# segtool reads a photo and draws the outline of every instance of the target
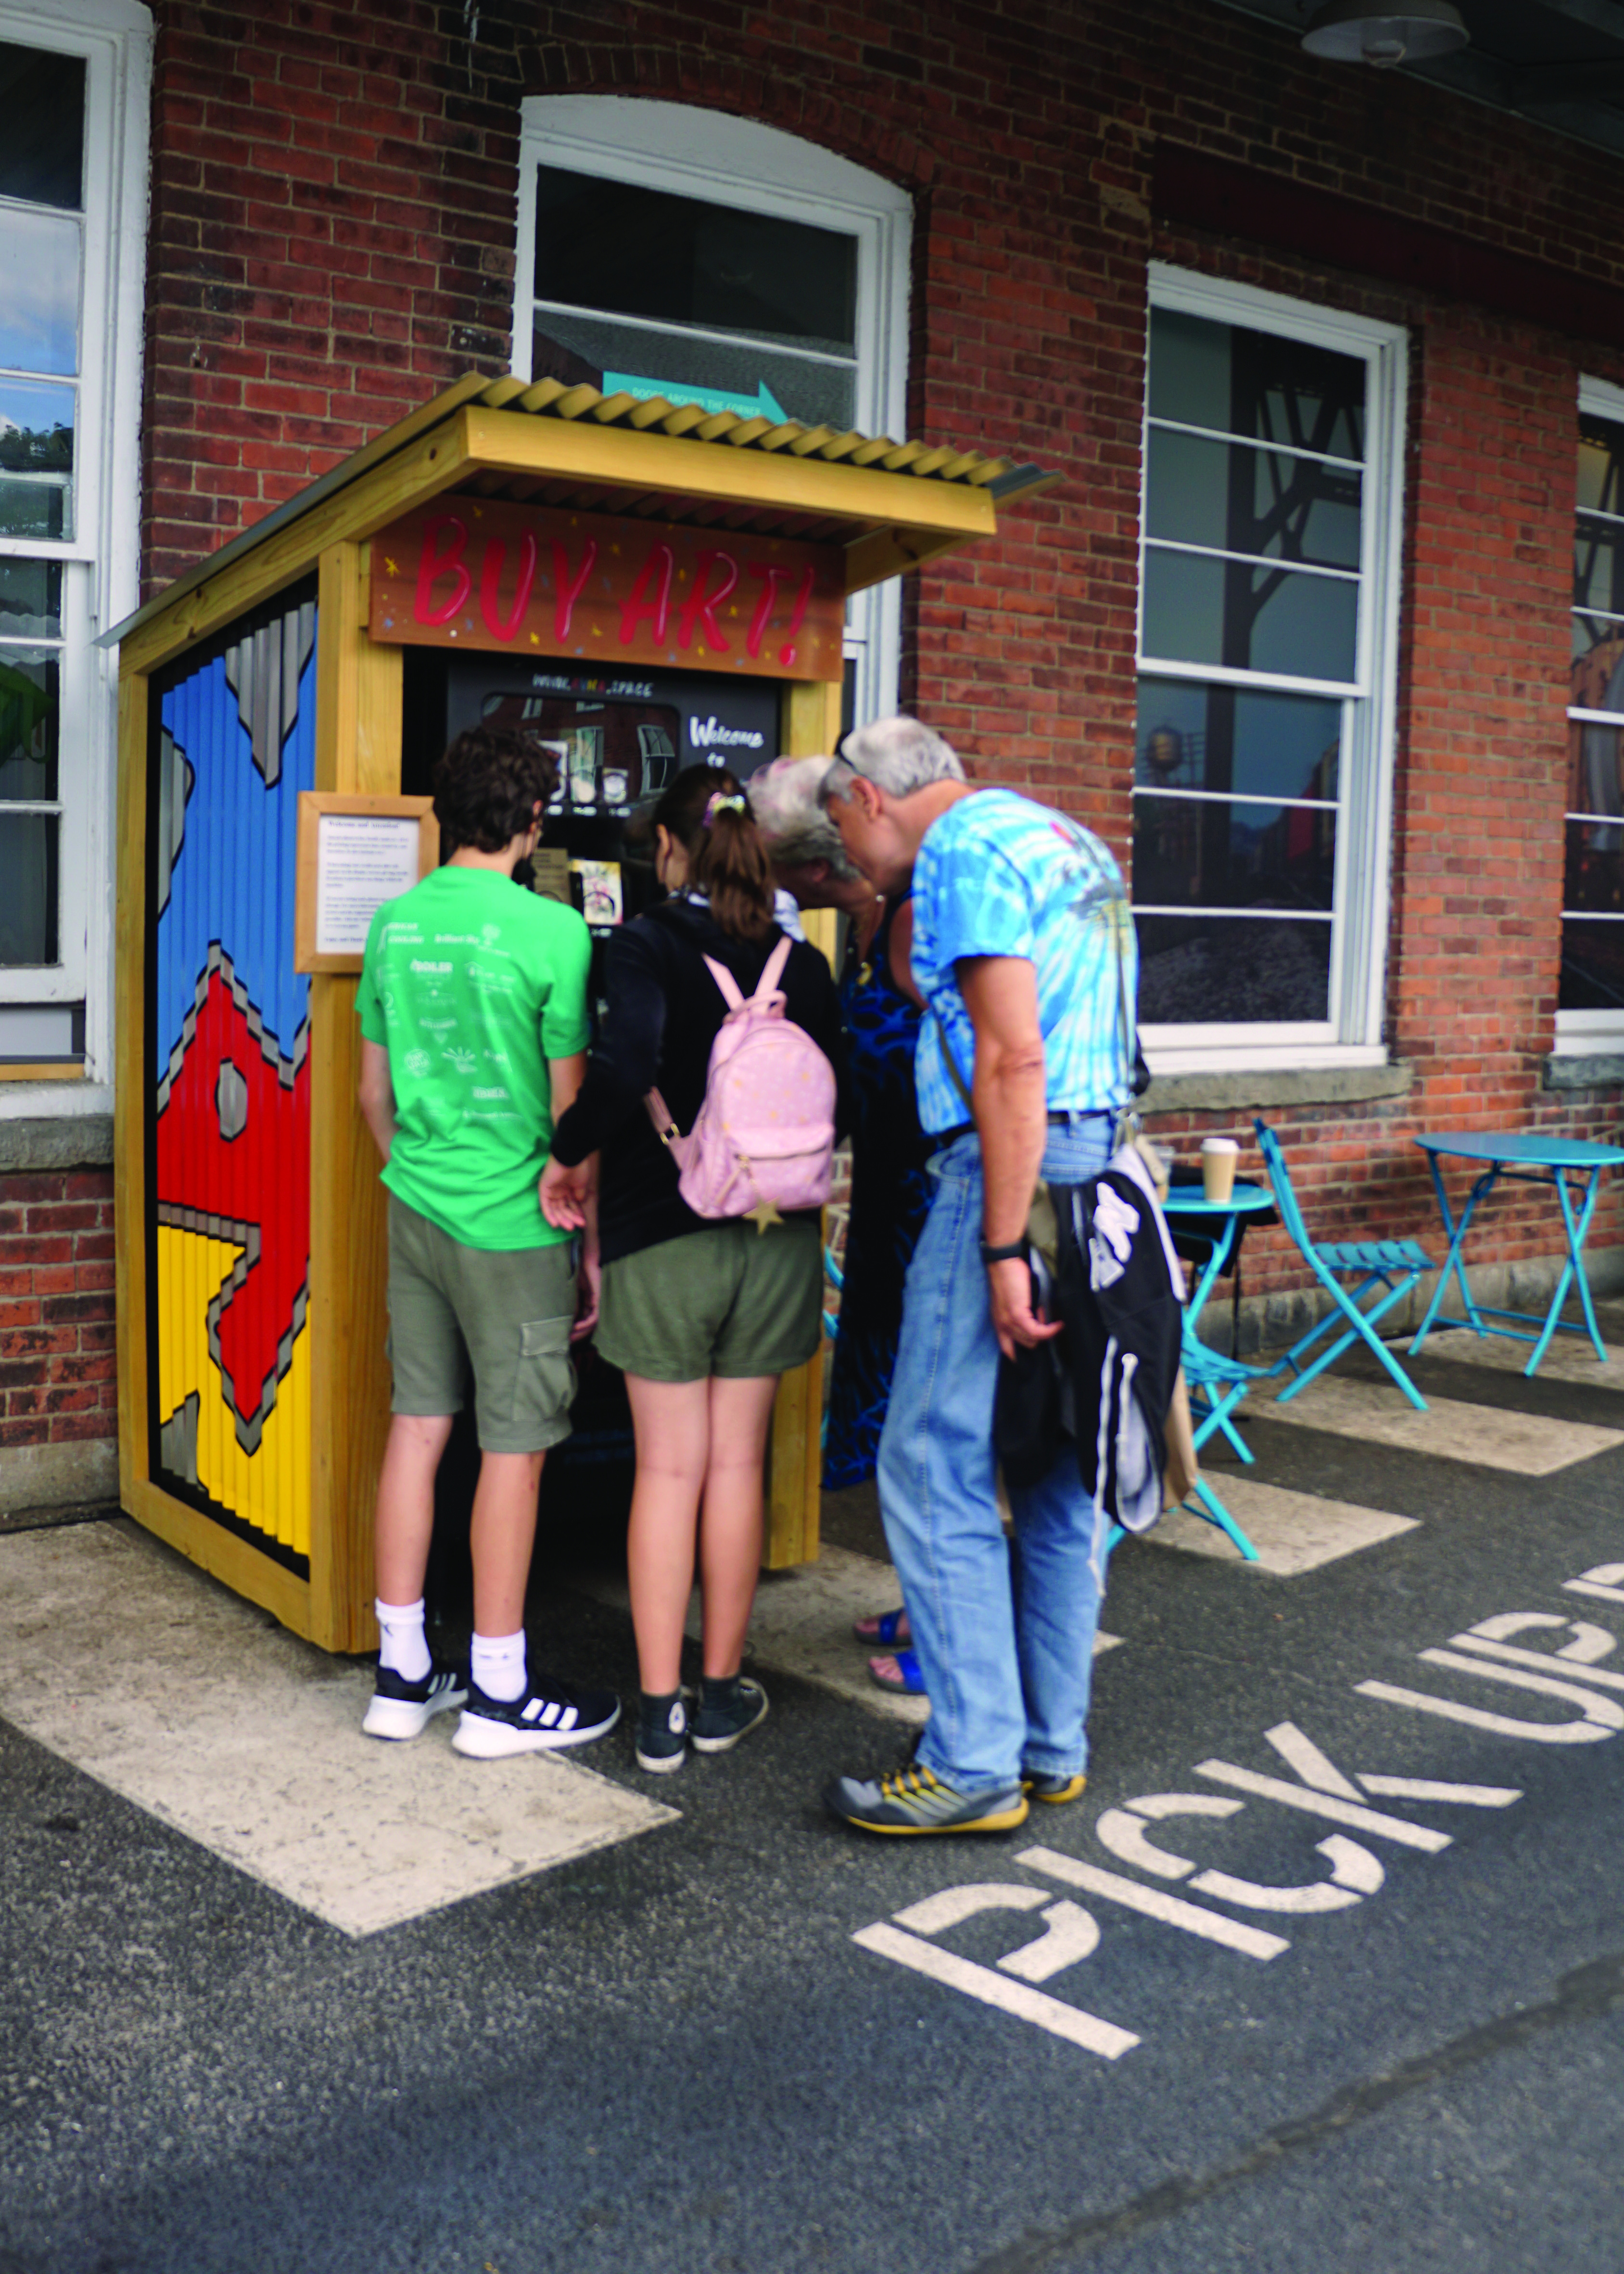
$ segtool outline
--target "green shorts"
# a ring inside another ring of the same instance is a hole
[[[575,1380],[568,1344],[577,1305],[572,1242],[514,1251],[485,1251],[462,1246],[393,1193],[389,1200],[388,1349],[394,1380],[392,1411],[398,1415],[440,1417],[462,1412],[467,1375],[471,1367],[479,1445],[485,1453],[535,1453],[568,1437]]]
[[[607,1263],[604,1269],[597,1344],[603,1356],[627,1373],[652,1382],[683,1382],[710,1378],[753,1379],[778,1375],[811,1359],[818,1346],[821,1330],[823,1274],[821,1224],[811,1218],[781,1223],[760,1232],[753,1222],[728,1219]]]

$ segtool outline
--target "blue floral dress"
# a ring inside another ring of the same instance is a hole
[[[932,1196],[925,1165],[931,1148],[919,1127],[913,1065],[922,1013],[895,984],[888,963],[891,928],[900,901],[889,902],[866,958],[848,969],[841,988],[853,1110],[852,1183],[838,1330],[834,1345],[823,1480],[825,1489],[841,1489],[872,1479],[889,1400],[902,1318],[904,1279]]]

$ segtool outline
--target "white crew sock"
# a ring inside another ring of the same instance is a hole
[[[425,1636],[425,1601],[422,1598],[411,1605],[391,1605],[380,1599],[375,1600],[375,1611],[380,1630],[380,1667],[396,1672],[406,1681],[419,1682],[426,1678],[432,1669],[432,1658]]]
[[[471,1672],[473,1683],[485,1696],[500,1702],[515,1702],[524,1695],[527,1679],[526,1639],[523,1630],[508,1637],[490,1638],[473,1633],[471,1653]]]

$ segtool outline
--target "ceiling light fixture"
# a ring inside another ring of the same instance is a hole
[[[1363,62],[1380,67],[1437,59],[1468,44],[1470,34],[1456,8],[1447,0],[1404,0],[1397,6],[1389,0],[1328,0],[1316,11],[1302,40],[1308,53],[1327,59]]]

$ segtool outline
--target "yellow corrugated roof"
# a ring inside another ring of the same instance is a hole
[[[854,430],[841,432],[826,425],[809,427],[793,420],[778,423],[764,416],[706,411],[700,406],[660,395],[645,400],[623,390],[609,396],[586,383],[569,387],[550,377],[530,385],[514,377],[489,383],[476,397],[484,406],[572,420],[590,418],[600,424],[643,431],[652,428],[672,436],[771,453],[782,450],[795,457],[808,457],[979,487],[993,483],[1011,471],[1011,462],[972,449],[867,436]]]

